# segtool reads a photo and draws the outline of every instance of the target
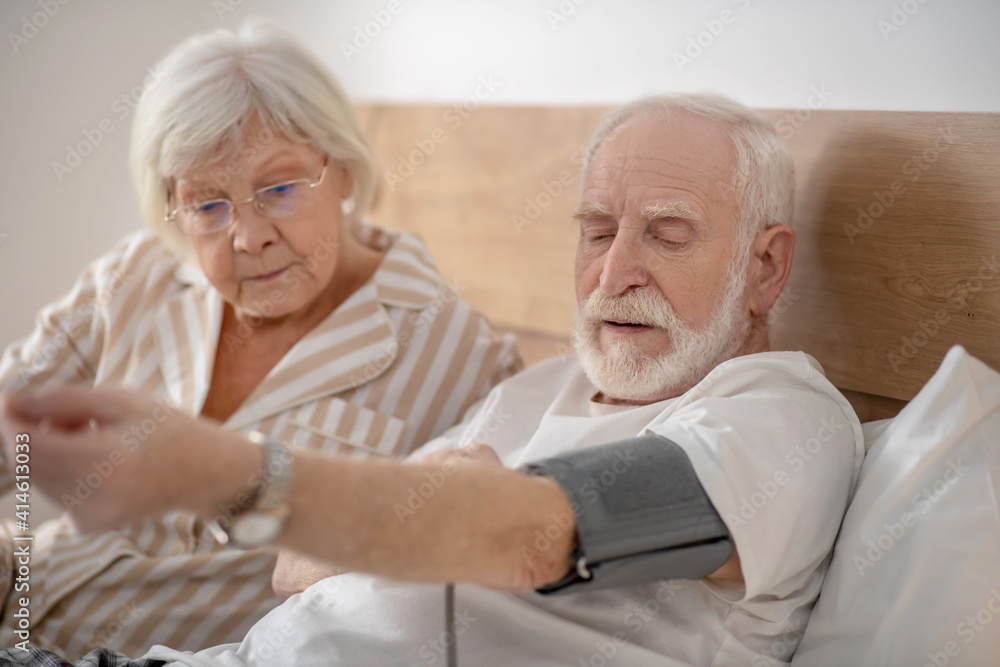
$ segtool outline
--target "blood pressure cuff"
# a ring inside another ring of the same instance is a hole
[[[537,590],[541,593],[583,592],[597,589],[645,584],[669,578],[700,579],[715,571],[727,562],[735,549],[728,530],[703,489],[685,452],[671,440],[657,435],[645,435],[636,438],[566,453],[522,466],[522,472],[550,477],[559,483],[571,502],[577,523],[578,546],[572,557],[576,567],[566,578]]]

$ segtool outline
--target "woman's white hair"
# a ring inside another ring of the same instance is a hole
[[[641,115],[657,115],[665,117],[675,110],[682,110],[718,121],[732,142],[736,153],[736,163],[733,175],[733,185],[739,209],[739,222],[736,251],[746,254],[758,232],[776,224],[790,224],[793,212],[794,186],[794,166],[789,152],[777,136],[773,124],[758,113],[731,98],[716,93],[676,93],[644,97],[606,115],[592,137],[585,152],[582,170],[585,177],[593,155],[607,137],[631,118]]]
[[[191,248],[179,231],[163,219],[172,179],[193,168],[219,164],[232,159],[270,137],[242,137],[243,125],[256,116],[263,122],[262,134],[279,133],[293,141],[309,143],[346,167],[354,177],[353,206],[346,213],[347,221],[360,220],[375,200],[379,182],[378,166],[349,98],[328,68],[294,37],[267,20],[250,19],[236,33],[223,29],[191,37],[180,44],[157,65],[152,84],[148,86],[138,105],[133,125],[130,156],[131,170],[145,221],[169,243],[186,256]],[[224,171],[220,169],[220,187],[229,181]]]

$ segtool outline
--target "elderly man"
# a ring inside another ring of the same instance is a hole
[[[328,458],[301,452],[282,460],[279,445],[266,446],[263,472],[259,446],[179,414],[170,419],[107,480],[75,517],[83,529],[109,526],[142,514],[183,507],[210,518],[241,493],[257,497],[238,533],[244,541],[265,540],[352,571],[311,585],[253,626],[242,644],[217,647],[192,656],[156,646],[146,657],[193,665],[432,665],[458,662],[465,665],[786,665],[809,616],[863,456],[861,429],[852,409],[807,354],[769,351],[766,315],[786,283],[793,255],[791,160],[768,122],[742,105],[714,95],[674,95],[640,100],[607,117],[588,147],[578,219],[580,234],[576,265],[578,355],[550,360],[501,383],[463,423],[425,446],[420,461],[403,462]],[[20,432],[32,433],[33,483],[58,494],[155,406],[130,394],[58,392],[8,401],[4,420],[10,444]],[[165,488],[156,472],[167,469],[187,484]],[[442,582],[459,582],[450,596]]]

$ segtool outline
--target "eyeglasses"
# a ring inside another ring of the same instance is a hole
[[[252,202],[255,211],[263,216],[271,218],[282,218],[290,216],[311,202],[313,189],[323,182],[327,170],[328,158],[324,160],[322,171],[315,182],[305,178],[280,183],[257,190],[248,198],[235,202],[226,198],[213,199],[186,205],[165,213],[165,221],[175,223],[183,234],[194,236],[210,234],[228,228],[236,218],[235,210],[238,205]]]

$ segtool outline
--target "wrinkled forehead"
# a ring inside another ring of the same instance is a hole
[[[181,132],[165,141],[162,157],[161,172],[169,179],[175,181],[183,176],[197,171],[242,166],[250,162],[266,160],[269,154],[280,151],[291,145],[299,145],[307,142],[306,138],[294,129],[282,128],[272,121],[264,121],[258,116],[252,116],[242,121],[234,123],[211,136],[201,136],[194,140]]]
[[[649,112],[630,119],[614,130],[596,150],[584,180],[584,193],[625,187],[636,188],[692,191],[702,198],[723,204],[732,202],[736,152],[731,140],[719,124],[710,119],[683,110],[674,110],[669,113]]]
[[[299,177],[301,168],[312,163],[312,158],[317,149],[310,143],[292,140],[276,130],[261,124],[245,127],[235,141],[223,141],[204,151],[189,153],[187,160],[177,162],[178,173],[164,180],[167,190],[171,196],[195,197],[202,196],[206,197],[221,192],[226,192],[237,183],[243,183],[242,187],[260,187],[260,183],[252,182],[261,179],[270,179],[275,182]]]

